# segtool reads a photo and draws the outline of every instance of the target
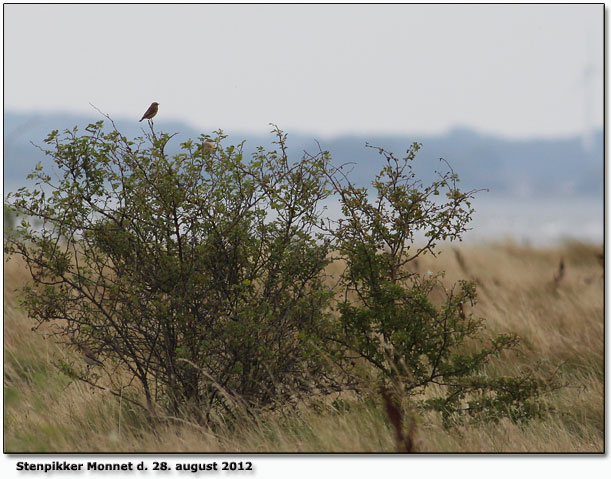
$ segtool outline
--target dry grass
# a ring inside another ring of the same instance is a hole
[[[445,430],[435,414],[419,415],[412,436],[415,451],[425,452],[602,452],[604,447],[604,317],[603,268],[599,257],[603,248],[575,243],[552,249],[539,250],[506,243],[457,248],[448,245],[438,258],[425,257],[416,265],[420,272],[445,270],[447,285],[458,279],[471,278],[478,282],[479,302],[474,309],[475,314],[486,318],[492,332],[516,332],[522,339],[522,354],[506,355],[489,365],[490,372],[507,374],[536,363],[539,374],[547,377],[555,371],[568,386],[556,392],[548,399],[556,409],[548,417],[520,426],[507,421],[494,425],[472,426]],[[247,420],[235,427],[218,427],[215,431],[177,419],[152,428],[142,413],[106,393],[69,380],[52,365],[57,359],[73,357],[75,353],[44,339],[31,330],[32,323],[19,308],[14,289],[28,279],[22,263],[12,260],[5,264],[4,276],[5,420],[5,452],[361,452],[392,452],[396,450],[397,420],[388,420],[388,406],[378,394],[378,401],[345,398],[340,407],[324,404],[305,406],[293,413],[267,413],[255,421]]]

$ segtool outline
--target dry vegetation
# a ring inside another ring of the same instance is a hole
[[[490,374],[507,374],[530,367],[545,377],[555,374],[565,386],[545,399],[555,408],[546,418],[521,425],[503,421],[495,425],[465,426],[447,430],[435,414],[414,414],[402,403],[400,412],[406,430],[411,432],[412,448],[419,452],[602,452],[604,447],[604,275],[601,247],[572,243],[553,249],[534,249],[506,243],[476,246],[446,247],[438,258],[425,257],[416,265],[420,272],[444,270],[448,284],[462,278],[474,279],[478,284],[479,302],[473,311],[486,319],[491,332],[516,332],[522,339],[522,352],[505,355],[487,366]],[[188,422],[171,419],[155,425],[148,424],[144,415],[124,401],[63,376],[53,364],[59,357],[77,357],[75,352],[53,343],[31,329],[33,324],[20,309],[15,291],[27,278],[23,264],[15,259],[5,262],[4,277],[4,422],[5,452],[326,452],[392,452],[397,450],[397,433],[387,402],[374,390],[366,400],[347,396],[313,404],[304,404],[299,410],[263,414],[257,419],[209,430]]]

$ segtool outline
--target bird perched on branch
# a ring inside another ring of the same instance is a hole
[[[201,151],[204,156],[208,156],[216,150],[216,146],[214,142],[210,139],[207,139],[201,146]]]
[[[153,102],[147,110],[139,121],[140,122],[144,119],[151,119],[156,115],[158,111],[158,107],[159,103],[155,102]]]
[[[85,362],[90,366],[104,366],[96,357],[95,353],[87,347],[83,345],[78,345],[79,350]]]

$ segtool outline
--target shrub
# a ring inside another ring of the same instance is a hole
[[[341,202],[343,216],[331,233],[346,268],[341,278],[343,300],[338,303],[339,325],[334,340],[346,360],[360,358],[377,369],[383,390],[391,382],[412,398],[420,398],[426,389],[436,385],[439,390],[420,405],[441,412],[446,422],[469,415],[488,420],[508,416],[515,420],[532,418],[544,410],[537,398],[547,385],[532,379],[527,375],[520,377],[488,377],[482,368],[491,358],[516,345],[519,339],[513,334],[500,334],[484,342],[483,320],[466,311],[477,301],[474,282],[460,281],[447,291],[440,280],[444,273],[419,273],[409,266],[423,254],[435,255],[438,242],[460,240],[473,213],[470,201],[477,191],[461,192],[458,187],[459,178],[443,159],[448,171],[438,173],[438,178],[429,185],[423,185],[415,176],[412,165],[420,145],[414,142],[403,159],[381,148],[374,147],[385,160],[382,170],[372,183],[374,195],[366,188],[356,188],[345,175],[329,177]],[[431,295],[434,291],[443,293],[444,300],[434,302]],[[480,348],[473,348],[471,343],[480,344]]]
[[[24,290],[24,304],[30,316],[40,323],[53,323],[55,337],[88,354],[91,365],[87,370],[64,364],[66,372],[96,385],[105,371],[117,396],[135,379],[140,385],[151,413],[155,404],[164,404],[173,415],[187,408],[207,415],[255,406],[271,407],[331,385],[313,337],[327,327],[326,309],[331,295],[322,280],[322,271],[328,263],[329,242],[312,230],[318,219],[320,201],[328,195],[325,176],[327,158],[321,155],[290,164],[286,154],[285,135],[275,129],[278,151],[259,150],[249,161],[243,157],[242,145],[222,147],[222,131],[215,138],[216,152],[204,147],[206,136],[182,144],[180,153],[169,157],[164,148],[173,136],[151,132],[130,142],[115,129],[106,133],[101,121],[80,131],[52,132],[45,141],[60,176],[52,179],[39,164],[31,176],[38,182],[33,192],[22,188],[13,197],[13,204],[27,215],[42,219],[42,228],[33,228],[25,219],[6,245],[7,254],[21,254],[32,274],[33,284]]]
[[[515,335],[497,335],[485,341],[483,322],[466,309],[476,301],[475,284],[464,280],[445,291],[439,274],[420,274],[409,267],[420,255],[435,254],[438,242],[460,240],[473,213],[470,201],[476,191],[460,192],[457,175],[449,168],[427,187],[417,180],[411,166],[420,145],[414,144],[402,160],[381,148],[375,148],[384,158],[384,166],[372,184],[375,195],[352,184],[341,168],[332,167],[327,151],[289,162],[285,134],[274,128],[276,150],[257,149],[250,159],[243,156],[243,144],[226,146],[223,132],[216,132],[212,149],[207,135],[180,144],[180,152],[169,156],[164,150],[173,136],[151,130],[130,141],[114,128],[107,132],[101,120],[84,130],[52,131],[45,141],[58,173],[53,179],[39,164],[30,176],[38,185],[31,191],[23,188],[9,198],[22,219],[14,234],[5,236],[5,252],[22,255],[34,281],[23,290],[23,305],[39,325],[49,323],[55,338],[80,350],[87,366],[65,363],[61,367],[68,374],[142,406],[154,417],[159,404],[173,415],[189,413],[204,418],[290,403],[302,397],[339,389],[359,377],[350,368],[357,357],[376,369],[382,391],[392,384],[422,406],[441,412],[448,423],[467,414],[492,420],[506,415],[514,420],[529,419],[543,411],[538,396],[548,386],[527,377],[489,377],[483,371],[487,362],[518,343]],[[324,274],[333,254],[346,266],[336,291],[327,286]],[[343,216],[336,222],[322,216],[321,203],[333,193],[339,198]],[[422,401],[422,394],[432,385],[438,391]],[[432,301],[432,292],[445,292],[443,301]],[[29,217],[40,221],[32,227]]]

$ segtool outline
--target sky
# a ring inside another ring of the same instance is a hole
[[[438,134],[459,126],[513,138],[553,137],[583,134],[584,129],[603,127],[603,5],[132,5],[4,5],[4,109],[21,112],[64,112],[94,114],[91,103],[113,117],[140,118],[152,101],[159,101],[159,115],[210,131],[220,128],[229,132],[265,133],[273,122],[285,130],[330,136],[353,133]]]

